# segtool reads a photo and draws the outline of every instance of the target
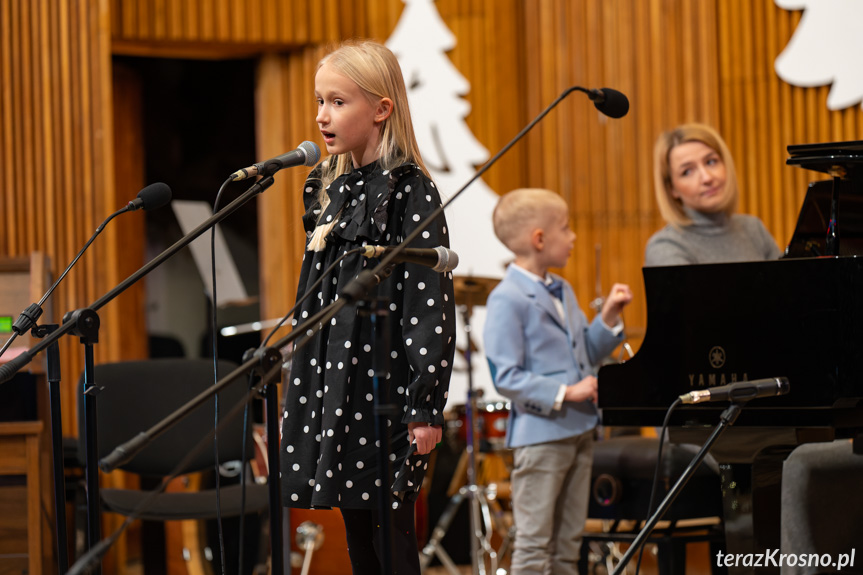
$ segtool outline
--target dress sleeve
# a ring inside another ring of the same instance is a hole
[[[404,348],[411,370],[411,380],[406,391],[406,409],[402,419],[403,423],[420,422],[442,425],[455,348],[455,334],[456,324],[452,272],[440,273],[420,264],[406,263],[396,268],[394,280],[401,284],[402,302],[402,336]],[[397,205],[396,213],[402,218],[399,236],[390,240],[400,242],[429,217],[441,204],[440,196],[432,181],[417,169],[399,179],[393,191],[393,199]],[[416,248],[449,247],[449,236],[445,216],[441,212],[408,247]]]

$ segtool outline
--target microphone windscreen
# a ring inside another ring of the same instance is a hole
[[[603,88],[600,90],[604,95],[603,100],[593,102],[596,108],[605,115],[615,119],[623,117],[628,113],[629,107],[629,102],[626,96],[622,93],[616,90],[609,88]]]
[[[315,143],[308,141],[303,141],[298,147],[298,149],[302,149],[305,153],[306,159],[303,165],[311,167],[316,165],[320,158],[320,149]]]
[[[170,188],[166,183],[158,182],[147,186],[138,193],[137,198],[141,200],[143,209],[148,211],[159,208],[169,203],[172,198],[172,193]]]

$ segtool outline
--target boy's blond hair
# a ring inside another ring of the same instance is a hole
[[[502,243],[516,255],[523,255],[529,253],[531,233],[537,229],[543,229],[552,223],[554,217],[562,214],[568,214],[568,207],[564,199],[550,190],[538,188],[523,188],[514,190],[502,196],[495,207],[493,214],[493,223],[495,234]]]

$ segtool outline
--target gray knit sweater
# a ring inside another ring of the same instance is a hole
[[[690,210],[685,210],[694,223],[683,227],[676,227],[668,225],[653,235],[648,242],[645,254],[645,266],[659,266],[754,261],[776,259],[782,254],[774,240],[758,218],[750,215],[735,214],[728,218],[724,213],[706,214]]]

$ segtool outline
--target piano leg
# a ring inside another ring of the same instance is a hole
[[[764,448],[754,459],[752,463],[730,463],[720,464],[720,476],[722,488],[727,552],[730,556],[724,559],[730,575],[778,573],[780,568],[766,565],[763,556],[760,565],[756,567],[757,554],[780,549],[781,479],[783,462],[793,449],[793,446]],[[717,559],[715,555],[711,560],[715,565]]]

